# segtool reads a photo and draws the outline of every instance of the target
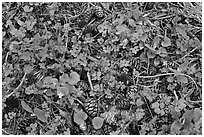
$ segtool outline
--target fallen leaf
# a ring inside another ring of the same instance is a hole
[[[45,115],[45,111],[42,110],[38,108],[35,108],[34,111],[34,113],[40,121],[45,122],[47,122],[47,119]]]
[[[24,101],[21,101],[21,106],[22,104],[23,109],[31,113],[33,113],[32,109],[30,108],[28,104]]]

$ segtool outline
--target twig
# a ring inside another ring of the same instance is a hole
[[[163,19],[170,18],[176,15],[172,15],[164,16],[163,17],[159,15],[159,16],[151,18],[149,19],[154,19],[158,20]]]
[[[164,76],[173,75],[176,73],[163,73],[165,74],[161,74],[149,76],[139,76],[141,75],[137,76],[135,77],[137,78],[152,78]]]
[[[186,74],[182,73],[180,73],[180,74],[185,76],[191,79],[194,83],[196,87],[197,90],[198,88],[197,83],[195,81],[192,77]]]
[[[90,2],[89,3],[89,4],[95,7],[97,7],[97,6]]]
[[[151,111],[148,103],[146,99],[147,98],[143,96],[144,99],[146,104],[147,104],[148,110],[149,111],[152,118],[153,120],[153,115]]]
[[[137,83],[136,85],[143,87],[147,87],[148,88],[156,86],[158,84],[148,85],[150,86],[144,85]]]
[[[24,81],[27,74],[26,71],[25,73],[21,81],[21,82],[15,90],[9,94],[4,97],[3,100],[5,100],[18,91],[19,89],[22,85]]]
[[[74,16],[70,15],[69,19],[77,18],[77,17],[81,15],[85,12],[86,8],[83,8],[82,12]],[[85,6],[85,5],[86,4],[82,5]]]
[[[202,103],[202,100],[192,101],[194,100],[188,100],[189,102],[193,104]]]
[[[6,135],[4,134],[9,135],[11,134],[6,131],[7,130],[2,129],[2,135]]]
[[[91,90],[93,90],[93,86],[91,80],[89,72],[87,72],[87,75],[90,86]]]
[[[134,119],[133,117],[128,123],[123,126],[118,135],[120,135],[127,129],[130,124]]]
[[[9,52],[7,52],[4,63],[6,63],[7,65],[7,63]]]
[[[188,56],[198,48],[200,46],[198,46],[196,47],[189,52],[180,59],[182,60],[186,57]]]

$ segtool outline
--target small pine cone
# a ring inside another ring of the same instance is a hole
[[[89,85],[84,81],[81,81],[77,84],[80,89],[81,90],[85,92],[86,91],[89,89]]]
[[[101,7],[97,6],[96,8],[95,6],[94,12],[95,10],[95,14],[97,18],[103,18],[104,16],[104,12]]]
[[[157,72],[157,68],[156,67],[152,65],[152,66],[149,67],[149,72],[148,70],[149,75],[155,75]]]
[[[129,124],[128,129],[130,135],[140,135],[138,128],[137,122],[134,120]]]
[[[90,19],[91,21],[92,15],[93,15],[92,10],[88,10],[83,14],[83,18],[84,22],[89,23]]]
[[[116,99],[115,104],[116,104],[116,108],[122,110],[128,110],[130,107],[130,100],[124,97],[125,96],[120,96],[120,97]]]
[[[139,92],[139,86],[133,86],[135,85],[131,86],[130,87],[127,92],[126,97],[129,99],[134,99],[134,96],[137,95],[135,94]]]
[[[84,29],[83,35],[84,34],[85,35],[86,34],[90,34],[91,36],[92,37],[98,33],[97,26],[95,25],[87,25]]]
[[[98,130],[95,129],[91,130],[92,131],[88,134],[93,135],[101,135],[101,129],[96,129]]]
[[[141,63],[140,59],[132,59],[132,65],[135,69],[136,71],[140,71],[141,67]]]
[[[113,130],[112,126],[108,124],[104,123],[103,128],[102,126],[103,132],[104,135],[109,135]]]
[[[180,66],[172,61],[167,61],[167,68],[169,68],[177,70],[177,68]]]
[[[84,105],[86,111],[91,117],[95,117],[97,115],[98,111],[98,105],[97,100],[93,98],[88,98],[90,99],[86,99]]]

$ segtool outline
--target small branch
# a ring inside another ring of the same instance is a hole
[[[198,46],[196,47],[189,52],[180,59],[182,60],[186,57],[188,56],[198,48],[200,46]]]
[[[180,73],[180,74],[185,76],[192,80],[196,87],[197,90],[198,88],[197,83],[195,81],[192,77],[186,74],[182,73]]]
[[[163,73],[165,74],[161,74],[149,76],[139,76],[141,75],[135,77],[140,78],[152,78],[164,76],[174,75],[176,73]]]
[[[21,81],[21,82],[15,90],[9,94],[4,97],[3,100],[5,100],[18,91],[19,89],[22,85],[24,81],[27,74],[26,71],[25,73]]]
[[[192,101],[194,100],[188,100],[190,103],[195,104],[202,103],[202,100]]]
[[[7,64],[7,62],[9,53],[8,51],[5,58],[5,62],[3,62]]]
[[[100,96],[97,100],[99,101],[102,97],[106,95],[105,92],[104,94]]]
[[[2,129],[2,135],[9,135],[11,134],[6,131],[7,130]]]
[[[87,72],[87,75],[90,86],[91,90],[93,90],[93,86],[91,80],[89,72]]]
[[[130,120],[127,124],[126,124],[123,126],[118,135],[121,135],[124,131],[125,133],[125,131],[133,120],[135,119],[133,118],[131,119]]]
[[[98,7],[92,3],[92,2],[89,2],[89,4],[95,7]]]
[[[152,118],[153,120],[153,115],[151,111],[148,103],[146,99],[147,98],[143,96],[144,99],[146,104],[147,104],[148,111],[149,111]]]
[[[158,84],[148,85],[150,86],[144,85],[137,83],[136,85],[143,87],[147,87],[148,88],[156,86]]]

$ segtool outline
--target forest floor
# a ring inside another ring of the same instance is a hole
[[[202,8],[202,4],[197,2],[112,2],[108,3],[80,2],[57,2],[53,3],[25,2],[2,2],[2,130],[3,134],[26,135],[106,135],[183,135],[202,135],[202,129]]]

